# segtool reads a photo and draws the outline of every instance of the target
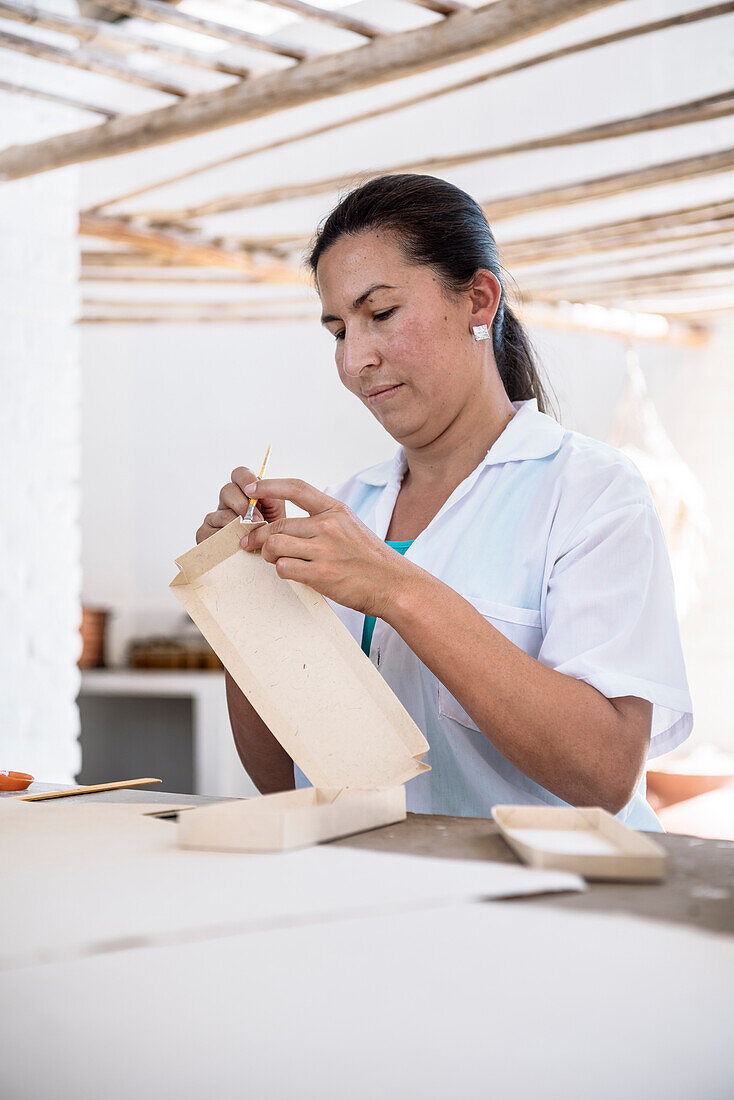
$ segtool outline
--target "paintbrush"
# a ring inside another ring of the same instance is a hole
[[[254,522],[254,512],[259,498],[252,497],[249,501],[248,509],[244,518],[246,522]],[[257,480],[259,481],[264,478],[267,468],[271,452],[272,445],[268,445],[267,451],[261,467]]]
[[[126,788],[162,782],[157,778],[141,778],[127,781],[120,781],[89,786],[82,786],[73,788],[30,795],[15,796],[18,800],[38,801],[62,797],[72,796]]]

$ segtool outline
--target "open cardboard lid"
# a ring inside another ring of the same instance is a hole
[[[398,785],[430,769],[421,761],[429,746],[419,728],[322,596],[306,585],[281,579],[270,562],[240,549],[240,539],[254,527],[239,518],[176,560],[180,572],[170,586],[270,730],[315,787],[374,789]]]

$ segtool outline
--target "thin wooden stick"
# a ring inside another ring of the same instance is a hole
[[[644,319],[633,309],[627,311],[631,316],[627,319],[616,316],[607,316],[602,325],[592,312],[585,315],[585,311],[579,311],[572,307],[586,303],[555,304],[533,300],[518,305],[517,309],[523,323],[533,326],[580,332],[596,333],[628,340],[694,347],[706,346],[710,338],[708,330],[700,324],[666,319],[668,324],[660,328],[642,323]]]
[[[157,778],[141,778],[139,779],[78,787],[57,791],[28,795],[15,796],[18,800],[33,801],[39,801],[51,799],[133,787],[158,783],[163,781]]]
[[[437,98],[488,83],[501,77],[584,51],[667,29],[734,12],[734,0],[725,3],[630,28],[611,34],[600,36],[537,55],[483,74],[367,111],[362,112],[279,139],[267,142],[156,181],[112,198],[91,208],[95,212],[161,188],[238,161],[317,136],[415,106]]]
[[[609,223],[604,223],[565,233],[511,240],[502,245],[503,257],[510,263],[571,256],[607,249],[639,245],[678,238],[684,239],[695,233],[707,234],[719,232],[728,227],[728,220],[734,216],[734,200],[705,204]]]
[[[127,323],[138,324],[149,324],[172,323],[176,324],[193,323],[240,323],[253,324],[265,323],[274,324],[300,322],[314,322],[315,313],[291,313],[285,318],[277,318],[269,314],[262,315],[227,313],[216,310],[212,311],[201,308],[198,310],[194,309],[188,314],[173,314],[167,315],[156,312],[125,315],[85,315],[78,319],[78,324],[123,324]]]
[[[433,157],[420,161],[409,161],[364,173],[349,173],[311,182],[286,185],[220,197],[188,208],[136,212],[137,216],[145,217],[152,222],[165,222],[173,224],[225,212],[231,212],[336,191],[362,180],[398,173],[432,173],[515,154],[603,140],[734,115],[734,89],[702,99],[683,103],[665,109],[547,136],[453,155]]]
[[[353,50],[313,58],[285,70],[252,77],[231,88],[189,96],[181,104],[105,123],[92,129],[56,136],[29,145],[8,147],[0,155],[0,180],[16,179],[61,166],[146,148],[274,113],[278,111],[393,80],[496,49],[607,6],[616,0],[534,0],[533,4],[516,0],[497,0],[473,11],[459,12],[435,25],[386,36]],[[177,11],[170,5],[162,5],[171,12]],[[114,6],[122,0],[111,0]]]
[[[180,85],[167,81],[157,80],[120,63],[109,61],[79,49],[70,51],[36,39],[30,39],[0,30],[0,48],[22,53],[43,60],[92,72],[178,97],[186,97],[189,91]]]
[[[80,218],[79,231],[81,235],[101,238],[142,248],[147,251],[187,260],[192,264],[224,268],[231,268],[257,274],[261,282],[306,283],[307,278],[306,272],[280,261],[257,262],[250,254],[243,251],[229,251],[204,239],[193,240],[184,236],[139,227],[118,219],[82,214]]]
[[[491,222],[530,212],[534,212],[617,195],[666,183],[705,177],[734,169],[734,147],[723,150],[644,167],[561,185],[554,188],[543,189],[483,200],[482,205]]]
[[[101,115],[109,119],[118,118],[118,112],[99,106],[78,100],[56,93],[0,80],[0,90],[12,94],[18,94],[55,103],[78,110],[81,110]]]
[[[276,43],[251,32],[182,12],[172,4],[158,0],[104,0],[104,7],[132,16],[152,21],[176,26],[222,40],[232,44],[265,51],[296,60],[303,60],[308,55],[302,50]]]
[[[697,232],[696,227],[690,233],[690,240],[673,235],[665,242],[654,241],[636,245],[634,240],[627,241],[621,246],[602,245],[599,250],[574,256],[570,262],[551,257],[547,260],[537,256],[531,261],[512,261],[511,271],[515,278],[521,281],[528,276],[540,273],[550,281],[557,277],[567,277],[569,273],[577,273],[579,277],[591,277],[600,265],[640,263],[646,260],[657,263],[668,259],[674,262],[684,256],[729,246],[734,244],[734,219],[728,231],[720,231],[708,237]],[[640,249],[640,254],[630,258],[626,249]]]
[[[377,26],[366,21],[353,16],[342,10],[332,10],[318,7],[300,0],[264,0],[268,5],[290,11],[306,19],[310,19],[343,29],[367,38],[372,39],[383,36],[386,32]]]
[[[22,5],[11,0],[1,0],[0,5],[0,17],[74,36],[78,40],[109,49],[153,55],[162,60],[243,78],[250,75],[251,70],[201,52],[120,30],[112,25],[80,17],[72,17],[32,6]]]
[[[600,279],[597,272],[595,283],[591,279],[581,282],[550,282],[544,286],[534,282],[522,283],[531,297],[542,300],[574,300],[578,301],[617,300],[621,298],[649,297],[653,294],[685,288],[704,289],[728,289],[730,275],[734,270],[734,262],[730,261],[721,265],[701,265],[682,272],[664,272],[619,278]],[[712,283],[706,276],[728,276],[726,283]]]
[[[408,2],[417,6],[421,6],[438,14],[447,15],[453,14],[454,12],[470,10],[471,6],[457,0],[408,0]]]

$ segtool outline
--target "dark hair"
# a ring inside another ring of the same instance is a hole
[[[496,243],[482,208],[466,192],[444,180],[429,175],[395,174],[373,179],[347,194],[322,223],[311,247],[307,261],[314,275],[321,255],[342,237],[380,228],[395,235],[408,261],[429,266],[435,271],[445,291],[458,292],[468,288],[478,270],[487,269],[496,276],[502,288],[500,302],[491,328],[497,367],[510,401],[519,401],[536,397],[540,411],[547,411],[549,404],[529,338],[524,328],[507,303]]]

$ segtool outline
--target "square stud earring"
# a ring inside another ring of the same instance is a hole
[[[473,326],[472,330],[475,341],[479,341],[488,340],[490,337],[488,327],[485,323],[484,325]]]

